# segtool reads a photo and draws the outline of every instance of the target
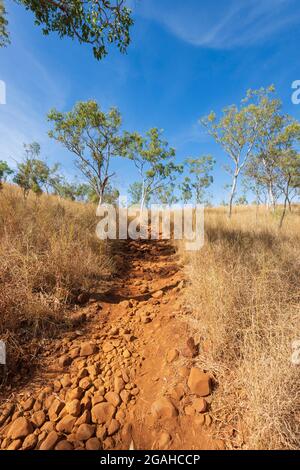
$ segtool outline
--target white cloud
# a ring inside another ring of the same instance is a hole
[[[173,2],[160,2],[158,9],[156,0],[143,0],[137,10],[140,15],[158,22],[179,38],[193,45],[218,49],[226,49],[243,46],[249,46],[261,43],[299,21],[300,13],[296,0],[212,0],[205,2],[190,0],[185,1],[179,0],[173,0]]]

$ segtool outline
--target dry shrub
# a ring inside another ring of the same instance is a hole
[[[296,208],[288,218],[284,229],[280,233],[277,228],[278,219],[261,208],[258,213],[254,208],[236,210],[232,220],[228,220],[224,209],[211,209],[206,212],[205,224],[206,239],[204,249],[188,258],[187,262],[191,283],[188,299],[194,313],[191,320],[199,335],[199,339],[206,352],[202,353],[199,361],[203,367],[214,371],[218,382],[212,409],[221,434],[226,439],[234,446],[258,449],[299,448],[300,388],[300,368],[291,362],[292,341],[300,339],[299,290],[300,268],[299,248],[300,244],[300,215]]]
[[[111,264],[104,245],[95,235],[96,219],[94,205],[71,202],[52,196],[43,195],[38,198],[32,194],[25,202],[18,188],[7,185],[0,193],[0,313],[1,317],[0,330],[0,338],[8,341],[8,347],[10,370],[22,360],[27,359],[27,350],[34,338],[52,335],[68,323],[66,308],[68,304],[72,304],[78,295],[97,286],[103,275],[109,273]]]

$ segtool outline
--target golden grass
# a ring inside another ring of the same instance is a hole
[[[228,441],[228,446],[257,449],[294,449],[300,447],[300,367],[291,363],[292,341],[300,339],[300,208],[294,207],[293,213],[289,214],[281,231],[277,229],[279,214],[271,215],[263,208],[236,208],[232,218],[228,220],[224,209],[210,209],[205,212],[205,245],[202,250],[187,257],[186,261],[191,284],[187,297],[194,313],[190,320],[198,333],[201,347],[200,365],[215,373],[217,384],[212,409],[221,437]]]
[[[38,198],[34,195],[30,196],[27,201],[23,200],[21,192],[17,187],[6,185],[0,193],[0,291],[0,339],[7,340],[9,368],[10,372],[23,360],[27,361],[31,342],[36,338],[52,335],[68,323],[66,307],[74,302],[79,294],[89,290],[99,284],[102,274],[110,270],[110,259],[104,252],[104,244],[95,237],[95,228],[97,221],[95,214],[95,206],[72,202],[53,196],[42,195]]]

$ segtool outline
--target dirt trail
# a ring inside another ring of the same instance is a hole
[[[192,365],[197,358],[197,350],[183,317],[184,275],[177,255],[172,245],[166,241],[131,241],[122,243],[121,252],[116,258],[119,268],[119,274],[110,286],[110,290],[103,294],[93,295],[89,302],[78,314],[78,322],[87,319],[53,346],[43,366],[43,373],[20,391],[11,395],[1,408],[0,421],[0,449],[128,449],[130,445],[137,449],[210,449],[218,447],[218,443],[209,437],[211,421],[209,410],[211,387],[210,376]]]

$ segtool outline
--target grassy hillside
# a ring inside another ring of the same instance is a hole
[[[206,240],[204,248],[187,260],[191,284],[188,300],[191,304],[193,312],[192,323],[197,329],[202,347],[201,362],[209,370],[214,370],[219,384],[213,404],[214,415],[220,426],[221,437],[228,438],[234,443],[235,435],[239,435],[237,447],[245,442],[247,446],[258,449],[295,448],[299,445],[300,390],[299,367],[291,363],[292,342],[300,338],[299,284],[300,274],[300,212],[298,206],[288,217],[283,231],[278,231],[278,216],[269,213],[261,207],[257,213],[256,208],[236,208],[232,220],[228,220],[223,209],[209,209],[206,214]]]
[[[38,197],[32,194],[25,202],[19,189],[14,186],[6,185],[0,194],[0,338],[8,342],[9,371],[13,371],[15,365],[28,360],[30,353],[30,343],[35,338],[54,335],[61,327],[68,323],[66,307],[77,303],[79,295],[100,283],[102,274],[110,272],[111,264],[104,246],[95,236],[95,228],[97,221],[95,214],[95,206],[72,202],[53,196],[42,195]]]

